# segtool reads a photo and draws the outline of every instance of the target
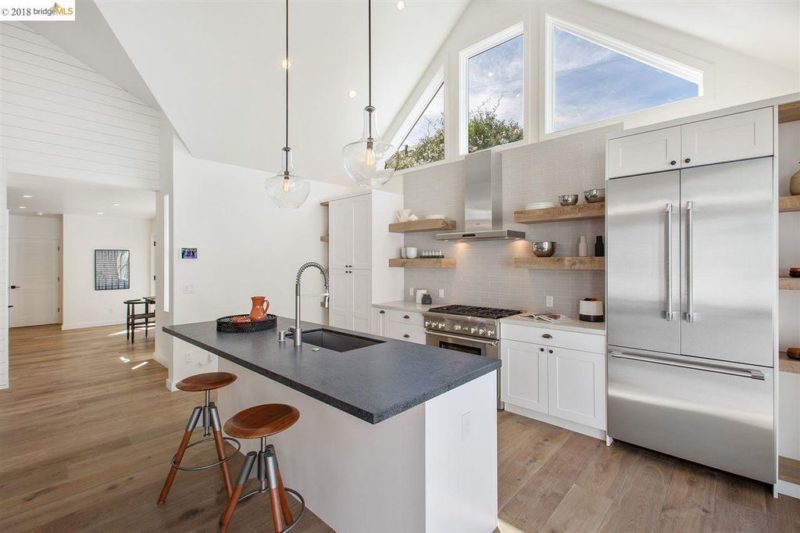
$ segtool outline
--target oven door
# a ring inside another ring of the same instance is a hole
[[[426,331],[426,344],[432,346],[496,359],[500,358],[499,340],[475,338],[438,332]],[[499,371],[497,371],[497,407],[499,411],[505,408],[500,399],[501,397],[500,388],[501,384]]]

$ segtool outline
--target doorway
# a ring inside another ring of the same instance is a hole
[[[60,217],[36,217],[11,215],[9,223],[9,327],[20,327],[51,324],[61,323],[61,222]]]

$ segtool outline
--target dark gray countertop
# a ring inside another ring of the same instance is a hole
[[[277,328],[261,332],[247,333],[218,333],[214,321],[164,327],[165,332],[368,422],[375,424],[499,368],[500,360],[359,333],[363,337],[381,340],[386,342],[342,353],[322,348],[306,344],[299,348],[294,347],[291,338],[279,344],[276,333],[293,325],[293,320],[279,317]],[[303,331],[324,327],[303,321]],[[323,326],[328,330],[347,331]]]

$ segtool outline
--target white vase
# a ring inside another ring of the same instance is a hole
[[[578,246],[578,257],[588,257],[588,249],[587,240],[585,236],[580,236]]]

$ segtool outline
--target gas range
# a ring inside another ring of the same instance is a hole
[[[424,315],[424,325],[427,333],[451,333],[480,338],[499,339],[499,319],[523,313],[522,311],[474,306],[456,305],[448,305],[429,309]]]

